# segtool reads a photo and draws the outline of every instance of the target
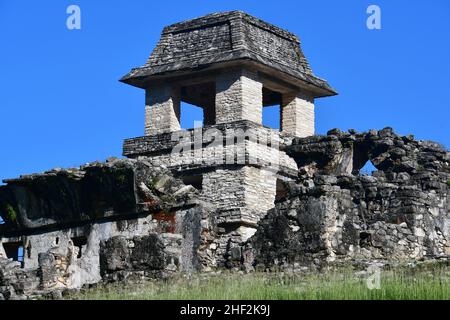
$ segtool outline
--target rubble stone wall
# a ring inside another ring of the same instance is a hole
[[[195,189],[174,178],[169,171],[144,160],[112,159],[105,163],[95,163],[72,169],[60,169],[12,180],[0,189],[0,212],[5,222],[0,238],[0,298],[13,299],[31,298],[97,283],[103,280],[121,279],[128,274],[141,278],[160,276],[174,272],[191,272],[198,269],[199,261],[197,250],[200,244],[201,222],[204,217],[214,216],[203,205]],[[108,268],[106,274],[101,267],[107,251],[102,250],[102,245],[118,237],[123,238],[126,243],[139,248],[130,253],[133,261],[138,261],[150,253],[140,252],[147,248],[160,255],[154,258],[163,262],[156,264],[143,262],[137,267],[132,263],[127,270]],[[8,252],[13,255],[9,257],[4,249],[11,244],[15,247]],[[19,259],[19,245],[24,256]],[[13,209],[14,215],[6,214]],[[15,192],[20,187],[20,193]],[[154,248],[148,243],[154,243]]]
[[[260,221],[258,231],[249,243],[255,256],[254,265],[265,268],[303,266],[322,266],[328,263],[363,260],[407,261],[449,256],[450,250],[450,183],[449,152],[434,142],[414,140],[412,136],[398,136],[389,127],[379,131],[373,130],[365,133],[330,131],[328,136],[318,136],[294,140],[288,152],[300,164],[298,181],[285,184],[289,194],[279,201],[266,217]],[[377,169],[371,176],[359,172],[366,161],[371,161]]]
[[[66,290],[101,281],[132,281],[158,277],[167,277],[180,272],[210,271],[222,268],[240,270],[292,268],[320,268],[333,265],[396,261],[401,262],[443,258],[450,256],[450,155],[445,148],[434,142],[416,140],[411,136],[399,136],[391,128],[362,132],[332,130],[325,136],[314,136],[303,138],[282,136],[280,151],[298,167],[297,176],[259,164],[210,167],[196,173],[203,176],[201,191],[173,177],[173,173],[154,157],[141,156],[136,159],[111,159],[104,163],[94,163],[73,169],[57,169],[8,181],[8,185],[0,187],[0,213],[5,222],[0,229],[0,299],[17,299],[47,296],[59,297]],[[6,244],[23,245],[24,258],[21,263],[17,257],[7,257]],[[360,172],[369,160],[377,170],[370,174]]]

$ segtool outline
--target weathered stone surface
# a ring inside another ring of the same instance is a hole
[[[284,94],[281,109],[281,129],[284,133],[299,137],[306,137],[314,135],[315,129],[314,98],[304,94],[298,94],[294,95],[290,94]]]
[[[101,242],[100,247],[100,265],[103,278],[109,281],[115,281],[125,277],[135,276],[152,278],[156,276],[161,277],[181,270],[182,249],[183,236],[178,234],[158,234],[154,233],[144,236],[136,236],[128,240],[120,235]]]
[[[102,280],[101,269],[106,280],[121,280],[118,271],[133,274],[137,271],[155,270],[144,276],[160,276],[168,272],[192,271],[197,268],[200,260],[196,252],[200,243],[201,221],[211,216],[210,209],[205,209],[199,198],[197,190],[174,178],[170,172],[145,160],[112,159],[105,163],[97,163],[76,169],[62,170],[10,180],[3,190],[13,195],[0,205],[14,207],[17,215],[15,220],[5,218],[6,223],[0,238],[0,292],[5,299],[32,298],[36,296],[59,296],[63,290],[79,288],[84,285],[97,283]],[[14,197],[14,189],[19,184],[25,191],[26,197]],[[22,262],[18,264],[18,251],[21,246],[23,253]],[[58,187],[63,189],[54,195]],[[49,212],[49,203],[53,203]]]
[[[450,255],[450,155],[446,149],[434,142],[415,140],[413,136],[399,136],[390,128],[365,132],[330,130],[326,136],[314,136],[314,98],[336,94],[325,81],[314,77],[294,35],[240,12],[211,15],[166,27],[157,46],[146,65],[131,72],[123,81],[146,89],[146,136],[125,140],[123,154],[131,159],[111,159],[71,169],[59,169],[9,180],[0,189],[0,215],[5,222],[0,227],[0,299],[18,299],[42,297],[58,299],[68,292],[103,282],[128,281],[167,277],[179,272],[205,272],[223,268],[248,271],[287,268],[317,268],[343,262],[403,261],[441,258]],[[196,104],[205,111],[205,127],[180,131],[180,101]],[[281,133],[261,125],[262,107],[279,104],[281,108]],[[361,169],[370,160],[377,170],[372,175],[362,174]]]
[[[286,184],[287,196],[279,201],[266,217],[260,221],[257,233],[249,240],[254,251],[254,264],[269,268],[276,266],[311,265],[319,266],[336,261],[364,259],[380,259],[401,261],[445,256],[447,244],[450,239],[450,196],[449,189],[450,169],[448,160],[449,154],[445,149],[434,143],[398,136],[390,127],[379,131],[343,133],[339,130],[331,130],[327,135],[294,140],[287,152],[296,159],[299,165],[299,177],[297,181]],[[371,160],[378,169],[372,176],[356,175],[365,162]],[[342,170],[348,163],[353,163],[353,170]],[[380,158],[383,153],[383,161],[373,161]],[[412,166],[404,166],[406,161]]]
[[[319,267],[344,261],[352,263],[363,260],[407,261],[446,256],[449,251],[450,224],[448,183],[450,176],[448,152],[437,144],[396,135],[391,128],[363,133],[332,130],[325,136],[295,138],[281,147],[299,164],[298,177],[291,181],[277,182],[277,189],[285,190],[278,195],[274,209],[260,200],[272,196],[275,201],[274,182],[255,171],[256,176],[250,179],[252,167],[248,167],[237,175],[231,175],[229,185],[220,170],[203,173],[204,190],[199,191],[178,181],[152,157],[126,160],[112,160],[65,171],[59,170],[12,180],[3,189],[3,195],[20,184],[40,201],[24,201],[22,197],[11,202],[21,212],[15,224],[6,215],[2,243],[22,243],[25,253],[23,265],[3,258],[0,268],[0,292],[4,299],[32,298],[41,295],[59,297],[62,291],[101,281],[134,281],[156,277],[165,277],[177,272],[207,271],[217,268],[243,269],[248,271],[278,267]],[[92,215],[80,224],[71,226],[64,210],[51,212],[56,218],[46,221],[47,215],[36,216],[28,212],[47,212],[41,207],[27,209],[26,203],[45,203],[47,194],[53,202],[63,201],[57,208],[69,209],[82,207],[77,201],[81,196],[69,200],[39,191],[45,180],[60,186],[65,185],[68,194],[81,195],[85,186],[90,191],[105,187],[114,194],[122,190],[121,199],[129,199],[135,217],[126,212],[114,212],[116,200],[103,197],[103,204],[91,196],[91,202],[83,207],[99,210],[110,207],[111,211],[99,216]],[[218,193],[208,188],[225,184],[224,190],[230,191],[236,180],[248,202],[250,211],[237,210],[240,206],[230,194]],[[371,161],[380,169],[370,176],[357,174],[364,161]],[[29,230],[38,230],[39,234],[17,237]],[[127,187],[117,185],[121,174],[131,178],[119,180]],[[233,222],[239,222],[237,228],[230,228]],[[37,224],[22,224],[26,219]],[[402,161],[414,164],[407,168]],[[214,204],[209,207],[205,205],[205,200]],[[77,183],[81,184],[74,190],[70,189]],[[0,255],[6,256],[2,247]]]
[[[191,71],[230,62],[240,61],[241,64],[250,61],[290,75],[322,90],[320,95],[332,95],[336,92],[323,80],[314,76],[308,63],[301,49],[299,40],[296,35],[239,11],[212,14],[199,18],[174,24],[164,28],[160,40],[144,66],[132,69],[121,81],[145,88],[145,80],[158,75],[165,75],[182,71]]]
[[[6,180],[7,186],[0,186],[0,212],[8,232],[29,230],[53,225],[66,226],[72,223],[91,222],[114,217],[122,217],[131,216],[144,212],[158,211],[163,209],[170,210],[167,205],[183,205],[188,199],[174,196],[185,184],[172,178],[169,172],[148,162],[129,159],[112,159],[104,163],[99,162],[85,165],[79,168],[51,170],[42,174],[27,175],[17,179]],[[160,187],[162,179],[166,181],[165,185]],[[157,190],[153,186],[160,186]]]
[[[166,86],[153,87],[151,91],[147,90],[146,93],[145,122],[145,135],[152,135],[167,132],[172,132],[180,129],[180,94],[170,86],[166,85]]]
[[[258,80],[258,76],[256,72],[243,69],[237,69],[235,70],[228,70],[219,74],[216,79],[216,112],[215,121],[217,124],[226,123],[242,120],[249,120],[262,125],[262,112],[261,103],[263,100],[263,88],[262,83]]]

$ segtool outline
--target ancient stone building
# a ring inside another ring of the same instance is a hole
[[[314,75],[301,49],[298,38],[293,34],[241,12],[236,11],[208,16],[175,24],[164,28],[160,40],[144,66],[131,70],[121,81],[146,90],[146,115],[145,136],[125,141],[123,154],[130,158],[146,156],[159,163],[164,163],[187,183],[191,183],[200,188],[205,199],[219,208],[217,214],[223,225],[255,227],[262,214],[273,207],[278,182],[295,178],[297,174],[297,164],[279,148],[282,136],[303,137],[314,135],[314,99],[337,94],[326,82]],[[182,101],[202,107],[204,114],[204,128],[180,133],[180,105]],[[280,105],[280,132],[262,126],[262,108],[273,105]],[[173,145],[183,140],[184,152],[179,152]]]
[[[399,262],[446,258],[450,255],[450,153],[439,144],[398,135],[390,128],[365,132],[330,130],[326,136],[314,135],[314,99],[337,94],[327,83],[313,74],[295,35],[241,12],[230,12],[210,15],[166,27],[146,64],[130,71],[121,81],[145,90],[145,136],[124,140],[123,158],[85,164],[79,168],[57,169],[7,180],[0,188],[0,215],[4,223],[0,225],[0,299],[31,298],[49,294],[58,297],[65,291],[100,282],[166,277],[179,272],[207,271],[224,268],[239,270],[294,268],[321,268],[343,263],[352,265],[377,261]],[[204,122],[203,127],[184,130],[180,128],[180,106],[183,101],[203,108]],[[262,125],[262,109],[273,105],[280,105],[280,131]],[[370,160],[377,170],[371,175],[362,175],[360,170]]]

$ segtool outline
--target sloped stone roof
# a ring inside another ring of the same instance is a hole
[[[120,81],[140,87],[143,80],[149,77],[181,71],[206,68],[210,65],[239,60],[249,60],[280,71],[307,83],[311,86],[323,89],[324,95],[333,95],[337,93],[330,87],[326,81],[315,76],[312,71],[302,51],[298,37],[291,33],[240,11],[233,11],[222,13],[216,13],[195,19],[174,24],[164,28],[159,41],[145,65],[133,69]]]

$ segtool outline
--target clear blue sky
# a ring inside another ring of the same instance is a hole
[[[143,135],[144,121],[144,91],[118,82],[119,78],[132,67],[142,65],[157,42],[163,26],[213,12],[239,9],[296,33],[301,39],[304,51],[315,73],[329,81],[339,92],[339,96],[317,100],[317,133],[323,133],[332,128],[364,130],[392,126],[401,134],[414,133],[417,138],[435,140],[449,147],[450,37],[450,2],[446,0],[417,1],[403,0],[308,1],[216,0],[121,1],[64,0],[39,2],[0,0],[0,116],[1,124],[0,147],[0,179],[15,177],[21,174],[43,171],[55,167],[69,167],[96,160],[103,160],[109,156],[120,156],[123,138]],[[371,4],[380,5],[382,12],[382,29],[373,31],[366,29],[366,8]],[[66,25],[66,9],[71,3],[81,7],[81,30],[67,30]]]

